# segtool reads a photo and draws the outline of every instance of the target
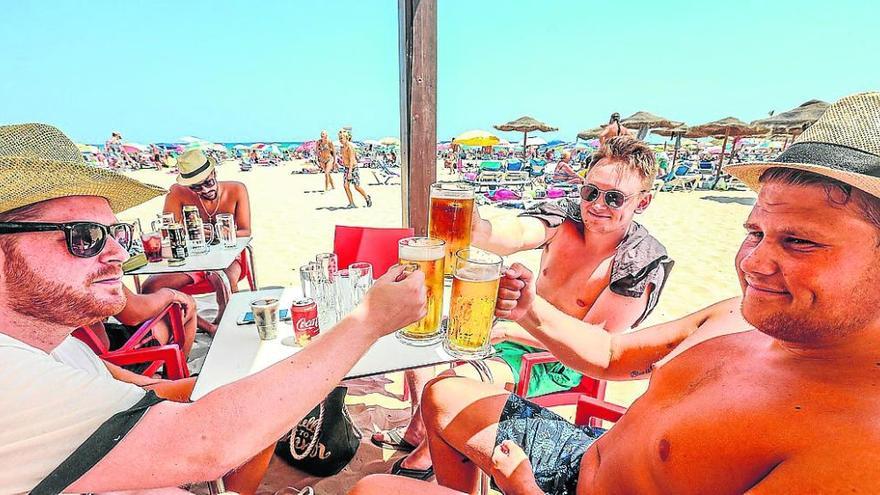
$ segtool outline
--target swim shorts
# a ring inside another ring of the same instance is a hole
[[[194,272],[184,272],[192,280],[192,284],[198,284],[203,282],[207,280],[207,272],[203,271],[198,271]],[[237,257],[233,263],[238,262],[243,269],[245,265],[244,265],[246,253],[244,251]],[[247,273],[242,269],[239,281],[243,279],[247,276]]]
[[[345,177],[345,181],[350,184],[357,186],[361,185],[360,184],[359,169],[353,168],[350,172],[346,171]]]
[[[495,443],[496,447],[506,440],[511,440],[522,448],[530,461],[536,481],[541,490],[550,495],[575,495],[581,460],[588,447],[605,431],[598,428],[576,426],[549,410],[515,395],[511,393],[499,419],[498,430]]]

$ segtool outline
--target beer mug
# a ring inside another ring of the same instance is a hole
[[[168,231],[162,228],[174,223],[175,221],[173,213],[166,212],[159,215],[157,215],[157,220],[151,221],[151,230],[161,232],[163,239],[167,238],[166,233]]]
[[[215,226],[208,224],[203,224],[200,218],[189,223],[188,228],[188,236],[191,250],[194,255],[201,255],[209,253],[209,247],[213,242],[216,236],[215,230]]]
[[[216,225],[216,236],[218,237],[223,248],[235,248],[237,245],[237,240],[236,227],[233,215],[228,213],[217,214]]]
[[[411,324],[397,332],[397,338],[406,344],[419,346],[432,344],[440,340],[442,317],[443,303],[446,244],[444,240],[424,237],[413,237],[399,240],[399,258],[400,264],[414,264],[424,273],[427,292],[427,313],[425,317],[418,321]]]
[[[457,251],[455,261],[448,329],[444,343],[445,350],[451,355],[460,359],[468,360],[483,359],[491,353],[490,333],[494,320],[494,315],[503,259],[498,255],[474,248]]]
[[[474,189],[467,185],[455,183],[434,183],[430,188],[429,237],[444,240],[446,245],[445,275],[452,275],[455,262],[455,254],[458,250],[470,247],[471,239],[472,218],[474,205]]]

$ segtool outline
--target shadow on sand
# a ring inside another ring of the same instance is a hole
[[[323,210],[332,211],[343,210],[354,209],[358,207],[351,208],[348,206],[324,206],[322,207],[316,207],[315,210]]]
[[[755,198],[739,197],[717,196],[704,196],[699,199],[712,201],[725,204],[738,204],[747,206],[751,206],[755,204],[756,200]]]

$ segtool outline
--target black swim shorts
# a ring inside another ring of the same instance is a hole
[[[538,486],[546,493],[552,495],[575,495],[581,460],[588,447],[605,431],[587,426],[580,427],[576,426],[549,410],[511,394],[501,414],[495,443],[496,447],[506,440],[511,440],[522,448],[530,461]]]

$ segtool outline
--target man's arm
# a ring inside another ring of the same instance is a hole
[[[323,333],[306,348],[258,373],[220,388],[193,403],[163,402],[152,407],[118,445],[83,477],[69,487],[69,491],[80,493],[156,488],[219,478],[274,442],[293,426],[332,390],[378,337],[419,319],[426,314],[426,292],[423,273],[415,272],[398,283],[393,280],[404,272],[397,266],[377,281],[358,308],[333,328]],[[156,458],[160,452],[175,451],[174,460]]]
[[[240,237],[250,236],[252,232],[251,229],[251,216],[249,199],[249,195],[246,186],[240,183],[236,183],[236,190],[237,196],[236,200],[235,215],[234,217],[237,230],[236,235]]]
[[[163,208],[163,213],[172,213],[176,222],[182,222],[182,208],[180,200],[174,189],[179,186],[172,185],[167,195],[165,196],[165,200]]]
[[[165,288],[150,294],[138,294],[131,291],[123,285],[123,290],[126,296],[126,304],[122,311],[114,316],[119,322],[128,325],[138,325],[153,317],[159,313],[170,304],[175,301],[179,301],[177,296],[178,292],[171,289]],[[186,311],[185,305],[183,310]]]
[[[471,244],[477,247],[504,256],[539,247],[552,239],[558,229],[549,227],[541,220],[531,217],[508,217],[496,219],[492,222],[482,219],[475,204],[473,210],[472,233]]]
[[[650,372],[654,364],[668,354],[686,338],[697,330],[726,301],[675,321],[654,326],[630,333],[610,334],[601,325],[579,320],[564,313],[539,296],[535,295],[530,272],[521,265],[516,264],[502,278],[497,315],[514,317],[519,324],[565,365],[592,377],[611,380],[627,380],[642,377]],[[619,319],[612,315],[613,307],[602,305],[588,315],[594,322],[615,325]],[[642,298],[628,298],[620,312],[634,314]]]

